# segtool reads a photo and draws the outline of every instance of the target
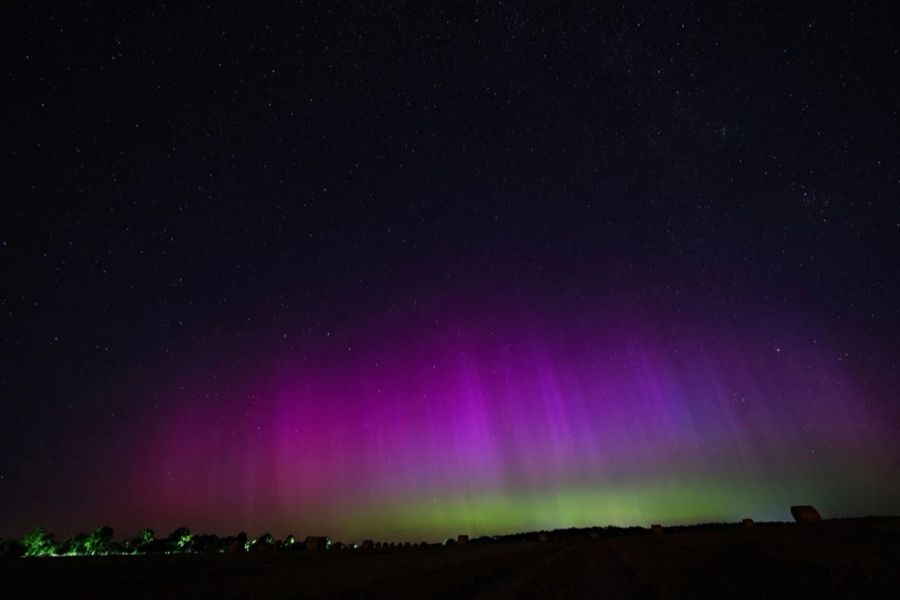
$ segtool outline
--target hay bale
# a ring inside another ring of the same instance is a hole
[[[469,536],[464,534],[459,534],[457,540],[457,544],[459,545],[463,545],[467,544],[469,540]]]
[[[791,506],[790,510],[795,522],[803,524],[818,523],[822,520],[820,515],[814,507],[810,505],[799,505],[795,506]]]
[[[744,518],[742,521],[742,525],[745,527],[751,527],[755,524],[753,519],[751,518]]]

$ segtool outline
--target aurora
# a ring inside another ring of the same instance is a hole
[[[884,489],[897,443],[866,403],[870,390],[816,325],[790,314],[724,322],[647,305],[598,310],[589,301],[556,313],[547,304],[495,299],[468,303],[433,300],[417,319],[390,317],[334,330],[275,351],[244,346],[225,350],[230,369],[183,370],[160,387],[161,409],[138,439],[145,450],[119,462],[120,476],[129,482],[112,497],[144,521],[123,516],[117,528],[137,528],[145,522],[162,531],[184,522],[196,530],[226,530],[236,521],[249,531],[325,532],[337,539],[441,539],[461,530],[476,535],[603,524],[636,525],[789,518],[789,505],[810,498],[827,514],[847,516],[887,511],[893,489]],[[790,330],[778,325],[793,318]]]

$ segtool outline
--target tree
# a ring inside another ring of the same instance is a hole
[[[146,552],[151,545],[155,540],[155,534],[153,530],[149,528],[145,528],[137,533],[135,537],[128,541],[127,545],[132,551],[141,553]]]
[[[260,544],[271,545],[275,542],[271,533],[266,533],[258,538],[257,543]]]
[[[173,531],[166,540],[171,550],[178,552],[186,552],[190,551],[192,537],[188,528],[186,527],[180,527]]]
[[[243,547],[245,551],[249,551],[249,550],[252,545],[248,540],[248,536],[245,532],[241,532],[237,535],[236,539]]]
[[[225,551],[222,547],[223,542],[216,534],[204,534],[202,535],[192,535],[191,547],[192,551],[200,553],[211,552],[216,552]]]
[[[80,533],[75,536],[65,541],[59,549],[59,553],[64,555],[75,556],[86,555],[86,544],[88,537],[88,535],[84,533]]]
[[[97,555],[109,553],[112,540],[114,533],[112,528],[108,526],[101,526],[89,535],[85,543],[85,553],[88,555]]]
[[[23,536],[21,542],[25,549],[25,556],[46,556],[55,554],[56,550],[56,546],[53,534],[47,533],[43,527],[38,526]]]
[[[21,541],[13,539],[7,539],[3,540],[0,540],[0,559],[13,558],[19,558],[23,556],[25,552],[25,548]]]

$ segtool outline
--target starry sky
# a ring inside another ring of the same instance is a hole
[[[337,538],[429,539],[575,526],[788,518],[790,504],[813,503],[827,517],[900,513],[900,132],[897,15],[879,3],[678,2],[661,7],[596,3],[478,2],[440,7],[433,3],[250,3],[230,7],[69,2],[43,6],[3,3],[0,60],[3,94],[0,254],[0,536],[16,536],[39,524],[63,536],[107,523],[126,536],[145,526],[226,533],[327,534]]]

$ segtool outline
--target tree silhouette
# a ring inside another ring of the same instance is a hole
[[[19,558],[23,556],[25,552],[25,548],[20,540],[12,539],[7,539],[3,540],[0,540],[0,559],[15,558]]]
[[[274,541],[272,534],[267,532],[258,538],[257,542],[258,544],[273,545]]]
[[[112,528],[108,526],[101,526],[89,535],[86,540],[84,549],[87,555],[93,555],[106,554],[109,552],[114,532]]]
[[[38,526],[23,536],[21,542],[25,548],[25,556],[46,556],[56,554],[56,546],[53,534],[48,533],[43,527]]]
[[[74,556],[86,554],[86,544],[88,537],[88,535],[84,533],[80,533],[75,536],[65,541],[59,548],[59,554]]]
[[[187,527],[180,527],[173,531],[166,539],[167,544],[172,551],[181,552],[186,552],[190,550],[192,537],[190,531]]]
[[[146,552],[155,540],[155,534],[153,530],[149,528],[144,528],[135,535],[135,537],[128,541],[127,546],[135,552]]]

